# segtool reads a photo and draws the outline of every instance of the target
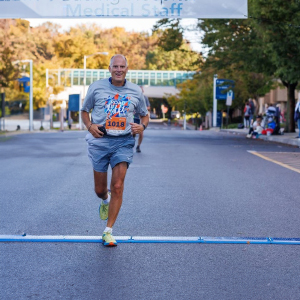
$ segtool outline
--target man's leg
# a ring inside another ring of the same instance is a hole
[[[96,172],[94,169],[94,178],[95,192],[98,197],[104,200],[107,199],[108,196],[107,191],[108,191],[107,186],[107,172]]]
[[[138,146],[140,146],[142,142],[143,138],[143,133],[142,131],[139,135],[138,142]]]
[[[110,198],[110,192],[108,192],[107,185],[107,172],[98,172],[94,171],[94,172],[95,192],[100,199],[102,199],[101,203],[99,207],[99,215],[100,219],[105,220],[109,219],[108,218],[108,214]]]
[[[141,152],[140,147],[141,144],[143,139],[143,132],[139,134],[138,143],[137,147],[136,148],[136,152],[139,152],[137,153]]]
[[[107,226],[108,227],[112,228],[117,218],[119,211],[121,207],[123,198],[124,182],[127,170],[127,162],[121,162],[114,167],[112,171],[111,188],[111,198],[109,208]]]

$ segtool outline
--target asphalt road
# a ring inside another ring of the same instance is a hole
[[[299,153],[300,149],[221,133],[186,130],[152,123],[146,131],[140,154],[135,153],[134,160],[127,173],[123,205],[113,233],[119,236],[160,236],[263,237],[300,238],[300,211],[299,184],[300,174],[254,155],[247,151],[274,152]],[[5,300],[14,299],[187,299],[300,299],[300,272],[299,245],[191,244],[120,244],[115,248],[104,248],[100,243],[58,243],[0,242],[0,265],[1,269],[0,298]],[[98,218],[98,200],[93,191],[93,175],[91,166],[86,154],[85,132],[67,132],[23,134],[0,139],[0,234],[100,236],[106,224]]]

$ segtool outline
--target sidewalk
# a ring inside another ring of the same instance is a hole
[[[29,120],[27,119],[9,118],[5,118],[5,125],[3,129],[3,118],[2,120],[1,129],[7,133],[11,133],[15,132],[20,133],[29,132]],[[42,125],[45,131],[49,131],[50,129],[50,121],[33,120],[33,131],[35,132],[40,131],[40,128]],[[53,124],[53,128],[55,128],[59,130],[60,126],[60,122],[58,121],[54,121]],[[65,120],[64,125],[64,129],[68,131],[68,124]],[[73,123],[72,128],[77,129],[79,129],[79,124],[74,124]],[[20,125],[20,130],[16,131],[18,125],[19,127]]]
[[[300,139],[295,137],[299,135],[298,130],[297,128],[295,133],[285,133],[282,135],[270,135],[272,136],[260,135],[258,138],[263,140],[280,143],[300,147]],[[246,139],[246,135],[248,134],[249,129],[243,128],[245,129],[221,129],[217,128],[219,129],[214,129],[212,130],[217,130],[220,132],[226,132],[230,134],[234,134],[243,135]]]
[[[265,140],[267,141],[280,143],[288,145],[296,146],[300,148],[300,139],[295,137],[299,135],[299,131],[297,128],[295,133],[285,133],[282,135],[270,135],[272,136],[261,135],[260,134],[259,139]],[[228,129],[212,128],[209,130],[213,130],[217,132],[224,132],[224,133],[240,135],[244,136],[245,138],[249,131],[249,128],[239,129]],[[187,129],[190,130],[195,130],[195,126],[187,123]],[[183,125],[183,120],[180,120],[179,124]]]

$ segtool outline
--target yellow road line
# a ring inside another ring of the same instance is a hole
[[[248,151],[248,152],[261,158],[274,163],[291,170],[296,172],[299,173],[300,173],[300,170],[283,163],[277,161],[269,158],[261,154],[256,152],[257,151]]]

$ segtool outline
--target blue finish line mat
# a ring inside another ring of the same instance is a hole
[[[185,243],[208,244],[266,244],[289,245],[300,245],[300,238],[276,238],[268,237],[264,238],[256,237],[183,237],[153,236],[115,236],[116,241],[119,243]],[[21,235],[0,235],[0,242],[58,242],[81,243],[102,243],[102,239],[101,236],[77,236],[59,235],[55,236],[49,235],[45,235],[41,236],[37,235],[28,235],[25,234]]]

